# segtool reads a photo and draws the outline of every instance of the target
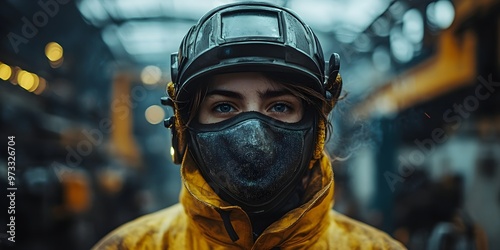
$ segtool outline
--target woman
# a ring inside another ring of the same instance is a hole
[[[329,124],[327,117],[338,98],[342,83],[339,73],[339,57],[334,53],[326,67],[320,45],[312,30],[287,9],[264,3],[241,3],[219,7],[206,14],[184,37],[178,53],[173,54],[171,68],[173,81],[168,88],[169,99],[163,101],[174,107],[175,115],[165,123],[172,131],[172,144],[175,151],[174,161],[181,164],[183,186],[179,204],[140,218],[117,229],[96,245],[95,249],[312,249],[404,249],[402,245],[384,233],[332,211],[334,181],[330,160],[323,150]]]

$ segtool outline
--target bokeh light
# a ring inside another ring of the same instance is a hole
[[[439,1],[431,3],[427,6],[426,12],[429,24],[437,28],[442,29],[446,29],[452,24],[455,17],[455,12],[453,4],[447,0],[439,0]]]
[[[148,122],[152,124],[158,124],[164,120],[165,114],[164,110],[160,106],[156,105],[151,105],[153,106],[148,107],[145,112],[145,117]]]
[[[395,27],[391,30],[390,35],[390,45],[391,51],[395,59],[400,62],[404,63],[408,62],[413,58],[414,50],[413,45],[402,33],[401,29],[399,27]]]
[[[404,14],[403,18],[403,22],[402,31],[408,40],[415,44],[422,42],[424,35],[424,23],[423,18],[420,12],[416,9],[410,9]]]
[[[33,86],[29,89],[28,90],[29,92],[33,92],[38,88],[40,80],[38,76],[39,75],[33,74],[35,73],[31,73],[31,74],[33,78]]]
[[[63,57],[63,49],[61,45],[55,42],[51,42],[47,44],[45,48],[45,54],[48,59],[52,62],[55,62],[62,59]]]
[[[10,66],[3,63],[0,63],[0,79],[6,81],[10,78],[12,74],[12,70]]]
[[[20,86],[26,90],[28,90],[28,91],[34,87],[35,83],[35,78],[33,74],[29,72],[24,70],[20,70],[17,74],[17,81]]]
[[[141,75],[141,79],[144,84],[148,84],[150,85],[158,83],[160,81],[162,74],[161,70],[160,68],[156,66],[150,65],[151,66],[147,66],[142,70]]]

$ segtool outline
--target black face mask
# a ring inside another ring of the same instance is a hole
[[[240,206],[249,213],[263,213],[275,211],[286,202],[300,183],[309,164],[314,146],[314,139],[315,123],[312,115],[307,115],[300,121],[296,123],[286,123],[274,119],[257,112],[245,112],[227,120],[213,124],[193,124],[190,128],[190,146],[193,157],[206,181],[221,198],[231,204]]]

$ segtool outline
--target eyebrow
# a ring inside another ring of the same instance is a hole
[[[244,99],[244,97],[242,94],[235,92],[226,90],[216,89],[212,89],[214,90],[209,90],[206,95],[207,97],[215,95],[219,95],[231,98],[242,99]]]
[[[269,89],[261,93],[259,90],[259,97],[262,99],[264,99],[278,97],[286,95],[291,95],[293,94],[289,91],[285,89],[275,90],[274,90]]]
[[[238,99],[243,99],[245,98],[243,94],[236,92],[227,90],[217,89],[212,89],[214,90],[209,90],[206,95],[208,97],[216,95],[224,96],[226,97]],[[264,91],[259,91],[258,94],[260,99],[264,99],[278,97],[286,95],[291,95],[293,94],[289,91],[285,89],[275,90],[268,89]]]

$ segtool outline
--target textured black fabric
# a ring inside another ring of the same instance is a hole
[[[256,112],[247,112],[234,119],[213,125],[197,125],[199,129],[191,131],[191,145],[193,149],[194,157],[201,169],[207,182],[221,198],[235,205],[239,205],[245,208],[264,205],[271,203],[276,199],[284,202],[292,192],[303,175],[305,169],[310,158],[310,145],[314,145],[312,138],[312,126],[303,122],[295,123],[287,123],[281,122]]]

